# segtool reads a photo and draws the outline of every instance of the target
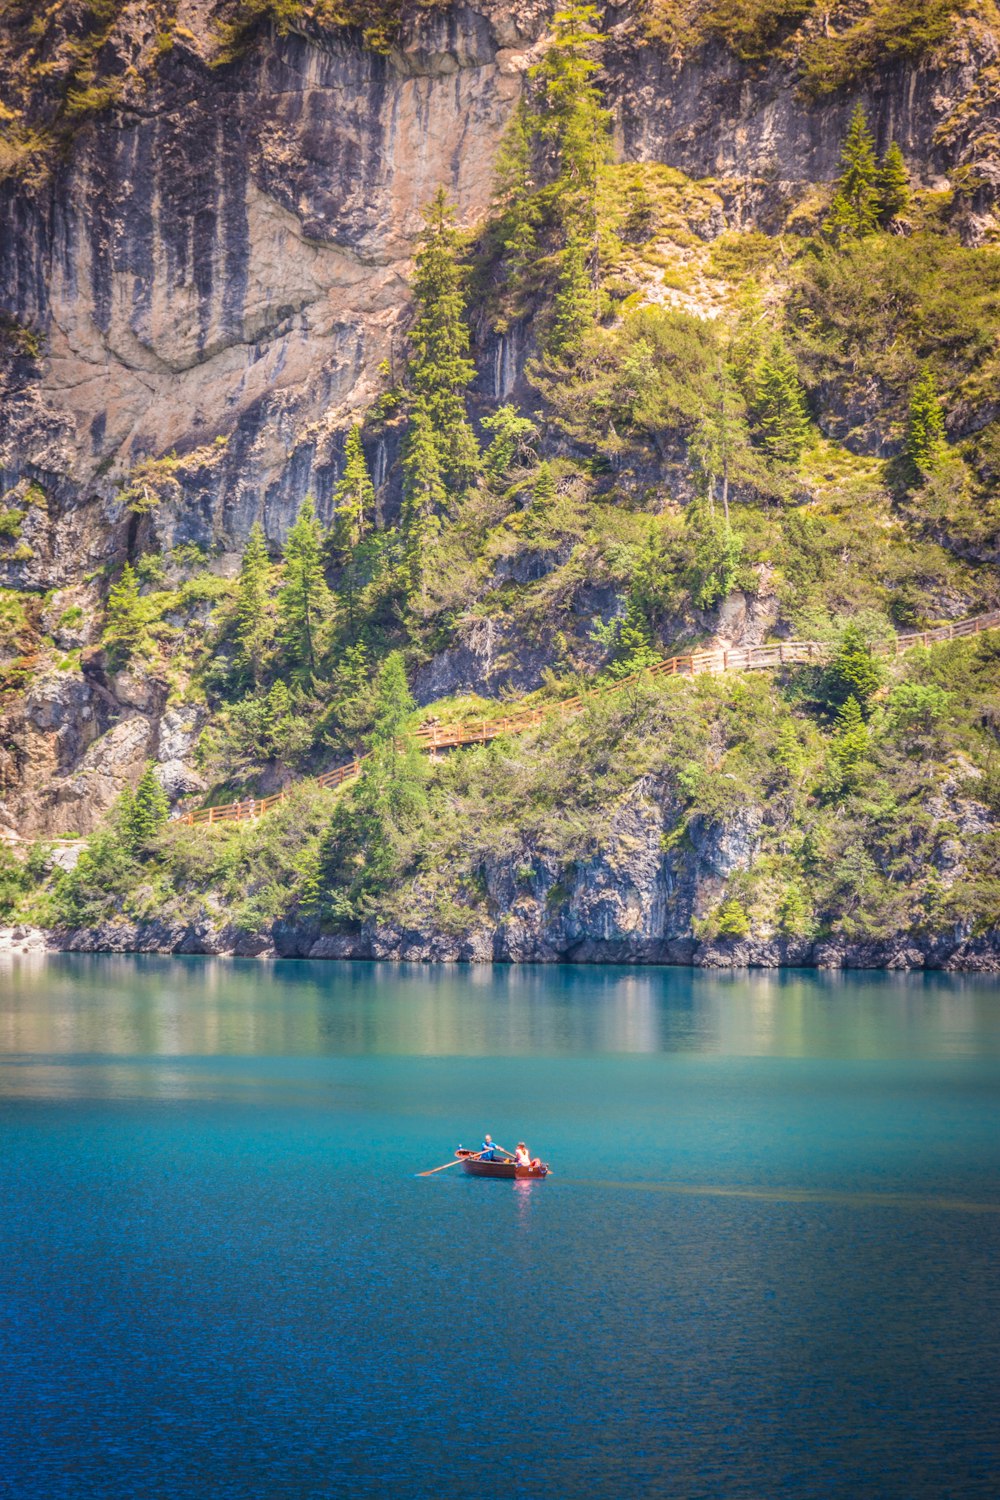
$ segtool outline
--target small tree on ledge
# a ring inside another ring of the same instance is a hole
[[[940,469],[947,454],[943,411],[938,397],[935,379],[930,369],[925,366],[914,385],[909,405],[906,453],[912,476],[918,482]]]
[[[121,844],[133,856],[143,850],[167,820],[169,813],[169,803],[155,772],[153,762],[148,762],[134,793],[128,787],[122,793],[118,806],[117,819],[118,837]]]
[[[104,644],[113,658],[120,663],[126,662],[146,644],[146,633],[137,578],[130,562],[125,562],[119,581],[109,590]]]
[[[333,493],[334,511],[333,541],[338,550],[349,552],[363,540],[367,529],[371,525],[375,504],[375,490],[362,446],[360,424],[354,424],[348,433],[345,445],[345,462],[344,473]]]
[[[884,228],[889,228],[904,214],[909,206],[911,197],[909,178],[901,149],[893,140],[879,163],[877,175],[878,215],[879,224]]]

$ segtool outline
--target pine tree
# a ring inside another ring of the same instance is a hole
[[[410,377],[413,390],[430,423],[442,477],[447,487],[463,493],[480,468],[479,448],[466,410],[465,393],[476,371],[469,354],[470,342],[459,254],[460,237],[454,223],[454,213],[442,187],[424,212],[425,227],[419,242],[414,289],[420,312],[410,336],[412,350]]]
[[[422,596],[425,569],[428,562],[427,550],[440,531],[440,513],[444,508],[447,496],[434,426],[426,401],[418,399],[413,410],[405,442],[403,460],[403,497],[402,524],[411,589]]]
[[[861,237],[874,231],[877,225],[879,209],[878,173],[874,142],[863,107],[859,101],[854,110],[842,150],[837,187],[824,228],[836,238]]]
[[[402,654],[396,650],[387,657],[376,677],[370,755],[359,784],[357,799],[359,806],[380,822],[390,844],[397,843],[398,836],[412,821],[423,805],[426,765],[417,743],[407,731],[407,722],[416,707],[408,686]]]
[[[919,480],[939,469],[947,453],[943,410],[938,397],[935,379],[929,367],[924,367],[913,388],[909,405],[906,453],[913,478]]]
[[[530,459],[533,445],[538,436],[538,429],[531,420],[520,415],[516,407],[509,403],[499,407],[495,413],[483,419],[482,425],[485,430],[493,434],[492,440],[484,456],[483,467],[488,478],[499,483],[506,477],[516,462],[524,463]]]
[[[116,660],[120,662],[127,661],[146,644],[147,639],[138,584],[135,573],[130,563],[125,562],[119,581],[109,590],[104,643]]]
[[[743,556],[743,537],[724,518],[713,511],[701,499],[688,504],[685,514],[685,523],[693,538],[693,556],[690,574],[690,587],[698,608],[707,609],[729,596],[733,589]]]
[[[319,632],[331,609],[332,599],[323,574],[323,530],[316,516],[313,499],[306,496],[283,549],[284,580],[279,597],[279,607],[285,643],[294,666],[304,673],[315,670]]]
[[[909,178],[901,149],[895,141],[891,141],[879,164],[876,181],[878,204],[878,222],[883,227],[888,227],[897,219],[905,213],[909,205],[911,196]]]
[[[640,597],[640,591],[633,587],[628,594],[624,613],[616,622],[616,639],[614,645],[614,658],[607,668],[610,677],[621,678],[639,672],[652,665],[659,659],[660,654],[654,647],[648,619]]]
[[[338,655],[334,676],[334,700],[332,706],[331,717],[336,726],[336,733],[328,738],[328,742],[339,748],[343,746],[356,753],[372,726],[374,707],[374,685],[368,649],[363,638],[345,647]]]
[[[882,669],[859,625],[850,624],[844,630],[837,649],[826,672],[827,700],[834,706],[853,701],[863,715],[867,713],[870,702],[883,680]]]
[[[252,674],[255,683],[259,683],[263,674],[265,656],[273,642],[274,630],[270,602],[270,586],[272,571],[263,529],[256,521],[251,528],[241,561],[236,603],[236,640],[240,664]]]
[[[127,789],[119,800],[117,815],[118,838],[121,844],[131,855],[140,852],[150,841],[169,816],[169,803],[155,772],[153,762],[148,762],[134,793]]]
[[[726,350],[726,363],[735,384],[747,403],[753,404],[756,397],[756,379],[767,341],[770,323],[759,283],[751,278],[740,288],[736,308],[736,319]]]
[[[735,896],[725,897],[717,909],[716,916],[717,933],[720,937],[737,939],[747,936],[750,931],[750,921],[743,905]]]
[[[558,285],[554,303],[551,327],[547,342],[549,350],[554,354],[562,357],[571,356],[579,347],[582,337],[594,322],[597,309],[597,300],[592,278],[588,265],[588,245],[580,233],[572,232],[559,259]]]
[[[600,170],[610,158],[610,112],[603,107],[602,95],[594,79],[600,68],[596,55],[604,39],[598,29],[600,16],[596,5],[574,0],[554,13],[549,43],[539,63],[532,70],[532,77],[542,85],[546,110],[542,129],[555,143],[558,155],[557,197],[564,214],[572,214],[593,232],[596,218],[596,195]]]
[[[287,685],[282,679],[278,678],[270,687],[264,705],[263,718],[265,754],[268,759],[280,759],[284,750],[292,716],[292,696]]]
[[[374,718],[369,755],[356,786],[339,802],[320,844],[317,874],[310,882],[310,900],[323,916],[358,921],[372,914],[379,897],[399,870],[406,856],[406,836],[424,804],[425,763],[415,742],[406,732],[406,723],[414,708],[400,652],[389,655],[376,678]]]
[[[546,517],[556,502],[557,496],[557,489],[555,477],[548,461],[543,461],[539,467],[533,489],[532,502],[532,509],[537,512],[540,517]]]
[[[382,755],[386,766],[394,776],[402,763],[401,758],[417,750],[402,739],[407,721],[416,706],[409,689],[402,654],[397,650],[388,655],[377,675],[371,744],[373,755]]]
[[[733,380],[731,368],[721,360],[704,409],[690,442],[690,452],[712,508],[718,492],[727,524],[730,516],[729,501],[730,484],[749,478],[751,473],[750,436],[746,418],[746,409]]]
[[[114,812],[116,843],[130,855],[135,852],[134,830],[135,794],[130,786],[126,785],[119,796]]]
[[[862,708],[856,697],[850,695],[842,705],[836,716],[832,753],[837,770],[841,790],[850,790],[857,784],[861,765],[867,755],[869,738]]]
[[[361,441],[361,425],[355,423],[349,430],[345,445],[345,463],[343,476],[334,490],[334,545],[340,551],[349,552],[363,540],[373,515],[375,503],[375,491]]]
[[[812,928],[811,912],[802,888],[796,884],[791,884],[785,890],[779,902],[777,910],[780,929],[787,936],[801,937],[808,936]]]
[[[773,459],[781,463],[794,464],[800,456],[808,434],[808,418],[804,394],[790,354],[782,339],[775,338],[759,364],[755,382],[756,391],[754,417],[760,445]]]
[[[598,189],[602,171],[611,157],[610,112],[604,108],[601,92],[594,79],[600,68],[596,55],[604,39],[598,29],[600,17],[596,6],[574,0],[553,15],[550,42],[541,60],[532,70],[532,77],[541,85],[545,107],[540,130],[555,146],[555,177],[548,191],[564,242],[560,258],[555,306],[547,343],[551,353],[564,357],[575,353],[582,334],[595,321],[599,280]]]
[[[504,134],[496,160],[493,209],[496,216],[496,232],[501,255],[507,263],[511,278],[519,278],[532,262],[536,254],[539,210],[533,173],[534,140],[540,124],[523,97],[518,103]]]

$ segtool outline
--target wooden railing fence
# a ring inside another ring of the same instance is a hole
[[[764,670],[791,664],[821,663],[831,655],[831,646],[813,641],[788,641],[760,646],[714,648],[672,656],[612,684],[537,709],[525,710],[501,718],[463,724],[426,726],[416,731],[413,737],[425,752],[487,742],[504,735],[521,733],[554,716],[568,718],[580,711],[594,698],[625,689],[650,676],[693,676],[731,671]],[[1000,626],[1000,608],[957,623],[896,636],[892,642],[876,644],[873,649],[877,654],[897,656],[911,648],[975,635]],[[239,797],[231,803],[199,809],[182,815],[181,821],[190,824],[210,824],[258,817],[288,797],[288,788],[265,798]],[[316,776],[315,781],[322,787],[337,787],[358,775],[367,756],[362,756]]]

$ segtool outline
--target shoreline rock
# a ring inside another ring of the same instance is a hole
[[[276,924],[272,929],[249,934],[232,926],[214,927],[205,921],[186,924],[154,921],[145,923],[108,923],[96,928],[49,931],[28,927],[0,928],[0,954],[85,953],[202,955],[207,956],[436,963],[567,963],[689,967],[716,969],[790,968],[950,972],[1000,974],[1000,928],[978,938],[897,936],[867,941],[783,939],[700,942],[694,939],[585,941],[557,947],[540,940],[509,946],[501,929],[481,930],[462,935],[384,927],[339,934],[322,933],[316,928]]]

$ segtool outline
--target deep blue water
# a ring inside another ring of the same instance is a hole
[[[254,1500],[338,1496],[485,1500],[667,1496],[687,1500],[799,1496],[927,1500],[1000,1494],[1000,1244],[1000,985],[944,976],[707,975],[678,970],[480,969],[61,958],[0,968],[0,1496]],[[488,1129],[509,1147],[521,1136],[556,1169],[547,1182],[519,1184],[415,1175]]]

